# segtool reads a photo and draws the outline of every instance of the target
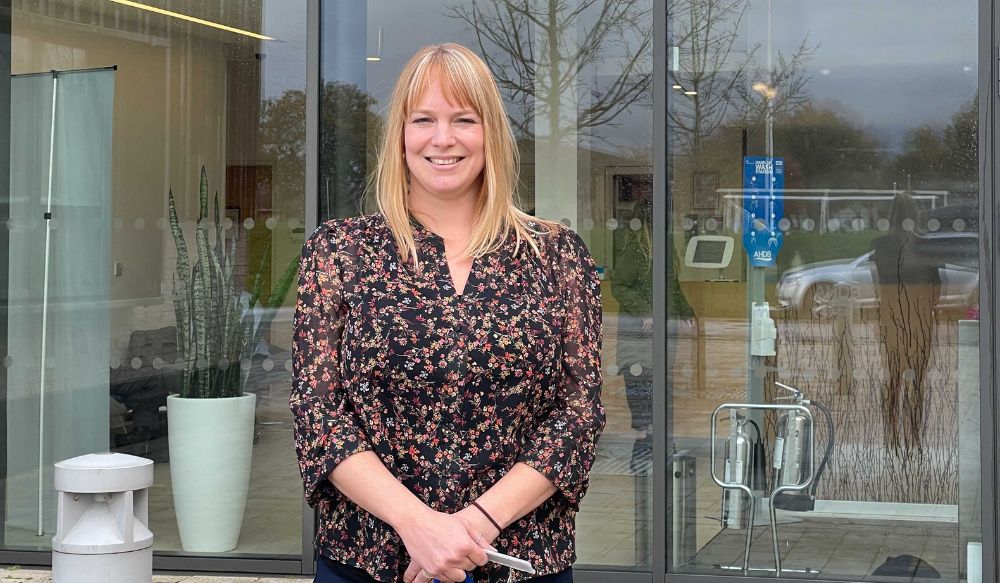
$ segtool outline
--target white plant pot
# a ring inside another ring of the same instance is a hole
[[[255,406],[256,394],[245,394],[239,397],[199,399],[169,396],[167,400],[168,434],[171,479],[174,505],[182,547],[185,551],[218,553],[230,551],[237,546],[247,500],[252,456]]]

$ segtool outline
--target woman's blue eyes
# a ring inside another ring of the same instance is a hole
[[[417,124],[422,124],[433,123],[433,120],[431,118],[424,117],[420,118],[414,119],[412,123]],[[468,124],[473,124],[477,123],[477,120],[470,118],[460,118],[456,120],[455,119],[455,123]]]

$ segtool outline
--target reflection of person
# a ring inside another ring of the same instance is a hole
[[[166,405],[168,391],[165,385],[164,374],[145,367],[137,370],[127,365],[110,370],[110,396],[131,412],[132,427],[125,433],[115,437],[115,446],[120,447],[134,443],[144,443],[159,436],[161,428],[159,408]]]
[[[295,418],[295,443],[308,502],[319,509],[317,581],[464,581],[469,570],[477,582],[526,578],[485,560],[484,546],[531,561],[543,582],[570,582],[574,557],[574,518],[587,484],[605,414],[600,401],[601,302],[596,267],[579,236],[558,224],[534,219],[513,206],[517,164],[516,145],[493,78],[483,61],[462,46],[446,44],[420,49],[402,71],[391,101],[374,185],[380,213],[322,224],[304,244],[294,327],[294,380],[290,402]]]
[[[130,333],[124,363],[120,366],[109,369],[109,395],[122,406],[120,415],[130,412],[131,428],[123,434],[116,435],[114,442],[117,447],[139,444],[135,449],[142,455],[147,455],[148,441],[161,435],[160,407],[165,407],[168,393],[178,390],[180,382],[179,374],[175,366],[166,363],[174,363],[177,358],[176,343],[176,326],[167,326],[151,330],[137,330]]]
[[[919,215],[915,200],[909,194],[899,193],[893,200],[890,215],[891,231],[873,241],[873,257],[878,279],[880,333],[883,339],[886,364],[886,377],[881,390],[882,415],[886,444],[893,449],[903,446],[920,449],[924,420],[924,384],[931,351],[936,316],[934,308],[938,301],[941,282],[937,265],[932,261],[923,261],[918,250],[920,238],[915,232]]]
[[[616,259],[611,284],[612,292],[620,307],[618,325],[616,364],[625,380],[627,399],[634,429],[646,431],[652,426],[652,300],[652,203],[648,199],[636,202],[634,217],[641,223],[638,229],[632,229],[630,225],[616,232]],[[668,281],[668,320],[690,328],[689,322],[694,315],[681,290],[672,269]]]

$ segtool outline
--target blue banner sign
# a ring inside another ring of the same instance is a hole
[[[753,267],[769,267],[775,265],[778,253],[783,243],[783,233],[778,225],[783,216],[784,163],[782,158],[754,157],[745,157],[743,177],[743,245]]]

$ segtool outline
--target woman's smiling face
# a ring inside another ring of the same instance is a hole
[[[478,196],[485,162],[484,139],[482,119],[471,108],[457,104],[458,99],[452,98],[451,103],[443,91],[439,80],[434,80],[428,85],[416,106],[406,120],[404,131],[405,160],[410,173],[410,196],[430,195],[443,198],[458,199],[467,196]]]

